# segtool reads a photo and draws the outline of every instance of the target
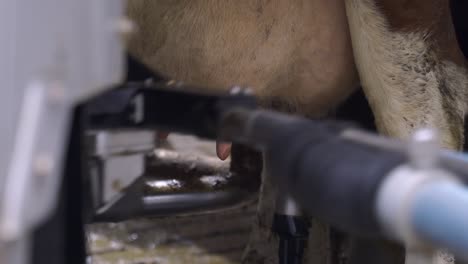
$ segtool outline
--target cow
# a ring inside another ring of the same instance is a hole
[[[130,0],[127,6],[127,15],[136,24],[138,32],[129,38],[127,44],[128,51],[152,69],[171,77],[209,90],[226,89],[235,84],[250,87],[259,100],[261,106],[312,118],[333,117],[336,109],[356,90],[362,89],[372,110],[378,132],[384,135],[397,138],[407,138],[415,130],[422,127],[433,127],[439,129],[442,147],[460,151],[464,142],[464,122],[468,82],[464,57],[457,42],[451,16],[449,0],[256,0],[248,1],[226,0]],[[257,213],[248,247],[243,258],[245,263],[277,263],[276,251],[277,240],[270,230],[275,201],[276,191],[264,172]],[[350,263],[404,263],[404,249],[386,241],[365,241],[350,238],[349,254],[343,253]],[[329,252],[330,228],[314,220],[305,262],[332,263]],[[219,157],[224,159],[229,155],[230,143],[220,143],[217,148]],[[440,253],[439,263],[448,263],[451,259],[444,253]]]

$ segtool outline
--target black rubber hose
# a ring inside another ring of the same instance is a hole
[[[405,160],[406,155],[350,141],[340,137],[340,131],[349,127],[340,123],[313,122],[309,120],[266,111],[258,111],[250,115],[245,128],[244,141],[249,141],[263,150],[270,175],[279,187],[286,193],[290,193],[295,200],[307,214],[327,222],[344,231],[367,236],[376,236],[382,234],[374,211],[376,195],[379,185],[387,174]]]
[[[275,214],[272,229],[278,235],[279,243],[278,255],[280,264],[303,264],[303,258],[309,233],[308,231],[310,224],[305,217],[279,214]]]

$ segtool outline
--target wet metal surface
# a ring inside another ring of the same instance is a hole
[[[254,212],[254,206],[246,206],[221,213],[152,219],[142,219],[112,224],[96,224],[89,227],[90,263],[101,264],[116,263],[120,264],[187,263],[199,263],[222,264],[239,263],[244,248],[248,238],[250,225]]]
[[[200,263],[227,264],[239,262],[248,239],[250,226],[254,217],[256,204],[252,199],[236,206],[215,213],[203,212],[182,216],[178,216],[151,218],[141,218],[118,223],[111,223],[93,224],[88,227],[88,233],[89,263],[98,264],[115,263],[119,264]],[[231,185],[233,177],[229,171],[229,161],[223,163],[214,157],[215,146],[213,142],[195,141],[190,137],[171,135],[165,147],[176,151],[184,156],[184,162],[178,163],[178,170],[171,170],[172,175],[165,174],[165,165],[171,166],[171,159],[164,159],[163,155],[175,155],[170,151],[159,151],[154,154],[159,155],[158,166],[149,166],[145,190],[146,194],[189,190],[201,192],[210,192],[214,190],[223,190]],[[255,181],[250,185],[243,182],[236,182],[248,191],[257,189]],[[187,177],[187,175],[196,175],[196,177]],[[158,169],[151,171],[151,167]],[[203,160],[197,158],[203,156]]]
[[[215,157],[181,153],[170,150],[160,149],[154,150],[154,155],[149,157],[147,166],[145,190],[145,194],[149,195],[170,192],[170,193],[199,192],[228,191],[233,191],[239,189],[253,193],[259,189],[259,182],[255,181],[248,177],[230,172],[229,163],[221,161]]]

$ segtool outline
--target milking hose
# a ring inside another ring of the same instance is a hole
[[[401,151],[400,143],[391,144],[383,138],[376,138],[347,124],[335,122],[314,121],[263,110],[251,111],[238,110],[226,115],[222,134],[231,140],[256,147],[264,153],[265,163],[272,179],[283,192],[289,193],[307,214],[329,223],[341,230],[363,236],[380,237],[385,236],[402,242],[447,249],[461,258],[468,259],[468,191],[461,181],[450,172],[450,162],[457,165],[452,168],[459,176],[467,178],[468,169],[460,175],[461,169],[465,164],[452,160],[446,152],[437,152],[441,165],[437,166],[418,167],[410,162],[407,151]],[[424,157],[424,145],[420,150]]]

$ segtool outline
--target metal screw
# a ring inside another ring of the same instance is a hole
[[[49,83],[47,90],[47,95],[49,102],[56,104],[63,104],[66,98],[64,84],[60,81],[54,81]]]
[[[184,88],[184,82],[180,81],[172,80],[170,80],[166,82],[166,85],[171,87],[172,88],[176,88],[176,89],[180,88]]]
[[[229,91],[229,93],[233,95],[240,94],[242,91],[243,90],[241,86],[233,86]]]
[[[166,82],[167,87],[168,86],[171,86],[176,84],[176,81],[174,80],[170,80]]]
[[[117,20],[116,25],[117,31],[121,34],[125,36],[125,35],[129,35],[137,31],[137,27],[134,22],[126,17],[121,17],[121,18]]]
[[[37,176],[45,177],[51,174],[53,170],[54,166],[54,164],[53,160],[51,156],[47,154],[40,154],[35,158],[33,166],[35,174],[39,175]]]
[[[237,86],[233,86],[229,91],[229,94],[234,95],[240,95],[238,94],[247,95],[251,95],[253,94],[253,90],[251,88],[247,87],[243,87],[236,85]]]
[[[439,136],[436,130],[428,128],[418,129],[413,135],[409,143],[408,152],[412,165],[418,168],[425,169],[430,168],[435,166],[438,161],[438,153],[440,148],[439,141]]]
[[[246,95],[253,95],[254,93],[252,88],[248,87],[247,87],[243,89],[243,93]]]

